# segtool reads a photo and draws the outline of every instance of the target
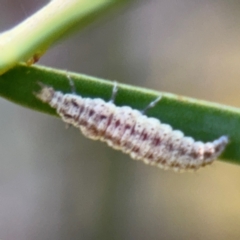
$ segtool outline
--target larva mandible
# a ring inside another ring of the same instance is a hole
[[[212,163],[224,150],[228,142],[228,136],[222,136],[212,142],[204,143],[200,141],[196,141],[191,137],[186,137],[180,130],[173,130],[170,125],[162,123],[157,119],[144,115],[144,111],[135,110],[128,106],[119,107],[114,104],[114,100],[117,92],[117,84],[114,85],[112,96],[110,101],[106,102],[102,99],[98,98],[94,99],[88,98],[84,98],[74,93],[70,94],[65,94],[59,91],[55,91],[52,87],[39,83],[41,90],[35,94],[37,98],[53,107],[61,117],[63,121],[80,129],[85,136],[92,139],[104,141],[110,146],[129,154],[133,159],[142,160],[147,164],[156,165],[161,168],[166,169],[170,168],[176,171],[182,170],[195,169]],[[156,105],[160,97],[149,104],[145,110]],[[69,78],[72,89],[74,89],[73,81]]]

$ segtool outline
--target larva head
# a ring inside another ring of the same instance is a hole
[[[35,96],[40,99],[40,100],[44,102],[48,102],[49,103],[52,99],[54,95],[55,92],[53,88],[45,85],[43,83],[39,82],[37,83],[40,85],[41,89],[40,91],[36,93],[34,91]]]

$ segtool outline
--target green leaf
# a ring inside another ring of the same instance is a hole
[[[240,163],[240,130],[240,110],[236,108],[226,106],[167,93],[162,93],[142,88],[127,85],[119,83],[119,90],[115,101],[116,105],[121,106],[127,105],[140,110],[144,109],[148,104],[162,94],[162,99],[154,108],[147,110],[147,115],[155,117],[159,119],[163,122],[172,125],[174,129],[182,130],[186,135],[194,137],[196,140],[211,141],[223,135],[227,135],[230,139],[230,142],[222,156],[228,162]],[[0,77],[0,95],[16,103],[35,110],[44,112],[48,114],[56,115],[55,110],[51,108],[46,104],[38,100],[33,93],[39,90],[38,82],[39,81],[65,93],[71,92],[67,76],[67,72],[40,66],[29,67],[24,65],[19,65]],[[113,82],[97,78],[75,73],[69,73],[74,82],[78,94],[84,97],[98,98],[102,98],[107,101],[110,99],[113,85]]]

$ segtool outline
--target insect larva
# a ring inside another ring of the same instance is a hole
[[[46,86],[40,83],[41,89],[36,95],[42,101],[48,103],[51,107],[55,108],[57,112],[66,123],[71,124],[80,129],[85,136],[92,139],[107,142],[108,145],[129,154],[133,159],[142,160],[146,163],[151,165],[155,165],[165,169],[171,168],[175,170],[194,169],[210,164],[223,152],[228,142],[228,137],[223,136],[218,139],[211,142],[204,143],[200,141],[196,141],[190,137],[186,137],[180,130],[173,130],[170,125],[161,123],[158,119],[146,116],[143,112],[131,108],[127,106],[118,107],[113,103],[117,92],[117,84],[113,89],[112,99],[108,103],[99,98],[94,99],[88,98],[84,98],[75,94],[65,94],[59,91],[55,91],[52,87]],[[158,98],[149,105],[145,110],[156,105],[160,98]]]

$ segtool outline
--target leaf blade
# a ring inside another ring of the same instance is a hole
[[[223,135],[227,135],[230,139],[230,143],[222,156],[226,162],[240,163],[240,131],[236,131],[240,128],[240,110],[236,108],[208,102],[180,96],[173,94],[159,92],[146,89],[123,84],[119,84],[119,90],[116,99],[116,105],[120,106],[127,105],[140,110],[144,109],[149,103],[161,94],[163,94],[162,100],[153,108],[148,110],[147,115],[158,118],[163,122],[172,125],[174,129],[179,129],[185,133],[185,135],[194,137],[196,140],[207,141],[211,141]],[[67,93],[71,91],[67,77],[67,73],[64,71],[38,66],[30,67],[23,64],[12,69],[0,77],[0,95],[16,103],[32,109],[57,116],[56,112],[47,105],[36,99],[33,93],[39,90],[37,82],[40,81],[48,85],[52,86],[57,90]],[[98,98],[102,98],[107,101],[110,99],[113,83],[109,81],[81,74],[69,73],[74,81],[76,87],[77,93],[85,97]]]

